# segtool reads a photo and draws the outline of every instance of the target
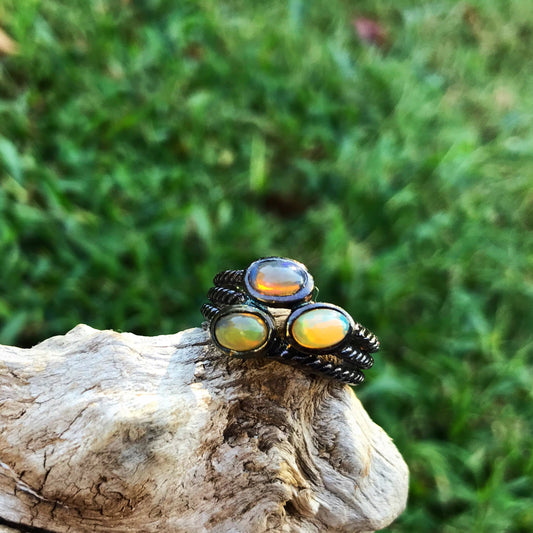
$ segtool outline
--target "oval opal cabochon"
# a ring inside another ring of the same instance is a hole
[[[291,332],[292,336],[297,343],[305,348],[314,349],[326,349],[340,343],[346,336],[350,329],[350,323],[346,316],[341,312],[335,309],[320,308],[316,308],[303,313],[294,320],[291,327]]]
[[[294,295],[304,286],[307,280],[307,275],[304,269],[299,265],[292,261],[279,258],[272,258],[264,261],[255,267],[249,278],[249,282],[253,289],[264,295],[281,297]]]
[[[260,316],[251,313],[241,312],[222,316],[215,325],[214,333],[219,344],[228,349],[243,352],[254,350],[263,345],[267,339],[268,335],[268,328],[265,322]]]

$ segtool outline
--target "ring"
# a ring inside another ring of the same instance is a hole
[[[314,285],[313,278],[304,265],[291,259],[270,256],[254,262],[246,270],[227,270],[216,275],[214,279],[215,286],[208,291],[209,302],[203,305],[201,310],[208,323],[212,342],[225,354],[245,359],[263,357],[306,368],[322,375],[353,385],[361,384],[365,380],[362,370],[371,368],[374,362],[371,354],[379,350],[379,342],[376,336],[352,318],[347,311],[336,305],[311,301]],[[285,307],[291,310],[282,331],[277,331],[274,319],[268,310],[269,307]]]
[[[246,270],[228,270],[221,272],[214,277],[214,286],[208,298],[215,303],[226,304],[232,302],[243,303],[249,299],[256,301],[271,307],[292,308],[311,299],[314,288],[314,279],[303,264],[295,260],[279,257],[267,257],[255,261]]]

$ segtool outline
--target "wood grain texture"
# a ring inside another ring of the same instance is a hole
[[[208,333],[198,327],[172,335],[151,337],[97,330],[81,324],[63,336],[52,337],[31,349],[0,346],[0,519],[57,532],[224,532],[241,533],[280,532],[308,533],[329,532],[348,533],[373,531],[387,526],[405,508],[408,486],[408,470],[400,454],[385,432],[373,423],[350,388],[275,362],[230,360],[211,346]]]

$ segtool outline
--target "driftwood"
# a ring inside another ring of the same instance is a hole
[[[294,532],[299,533],[375,531],[388,525],[405,508],[408,480],[407,466],[388,436],[372,422],[349,386],[341,385],[276,362],[230,360],[211,346],[207,332],[197,328],[171,335],[151,337],[97,330],[81,324],[63,336],[53,337],[30,349],[0,346],[0,520],[0,531],[26,531],[20,524],[54,532],[212,532],[229,533]]]

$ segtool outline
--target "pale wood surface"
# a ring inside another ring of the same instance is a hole
[[[57,532],[193,532],[246,533],[279,532],[310,533],[329,532],[346,533],[373,531],[384,527],[403,511],[407,499],[408,470],[400,454],[385,432],[373,423],[350,388],[275,362],[229,360],[210,345],[208,334],[199,327],[167,336],[151,337],[97,330],[81,324],[63,336],[52,337],[31,349],[0,346],[0,518]]]

